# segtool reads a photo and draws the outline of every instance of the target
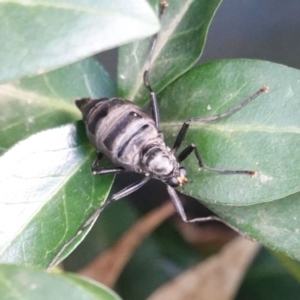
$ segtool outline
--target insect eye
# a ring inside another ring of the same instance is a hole
[[[167,184],[171,186],[172,187],[177,187],[179,184],[178,180],[174,177],[170,177],[172,178],[168,179]]]
[[[187,176],[187,172],[185,168],[184,167],[180,167],[179,170],[180,174],[185,177]]]

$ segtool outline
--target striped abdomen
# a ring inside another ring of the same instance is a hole
[[[105,98],[96,100],[86,99],[77,100],[76,105],[81,110],[86,127],[87,134],[91,142],[97,150],[107,156],[113,162],[117,165],[136,172],[147,172],[141,164],[141,159],[142,151],[148,144],[164,145],[161,134],[158,131],[153,120],[146,114],[138,106],[127,100],[116,98]]]

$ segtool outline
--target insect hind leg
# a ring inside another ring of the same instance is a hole
[[[156,94],[152,88],[150,84],[149,78],[149,74],[151,63],[156,45],[158,36],[158,34],[157,33],[154,37],[149,55],[146,62],[146,68],[143,77],[144,86],[148,89],[150,96],[150,100],[152,115],[152,117],[154,121],[157,128],[159,128],[159,111],[157,102],[157,98]],[[165,9],[168,5],[169,4],[165,1],[161,1],[160,5],[159,16],[159,20],[161,20],[163,14]]]

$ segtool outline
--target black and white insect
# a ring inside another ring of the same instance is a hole
[[[194,122],[210,122],[224,118],[236,112],[263,93],[268,91],[268,87],[263,87],[251,96],[227,111],[218,115],[207,117],[197,117],[185,121],[182,126],[171,149],[166,146],[163,135],[159,129],[159,113],[156,94],[151,87],[149,80],[149,73],[151,62],[157,39],[155,34],[144,74],[144,85],[149,91],[152,116],[148,115],[138,106],[131,101],[119,98],[105,98],[97,99],[83,98],[75,102],[82,114],[88,138],[99,154],[91,166],[93,175],[114,174],[131,171],[145,175],[143,179],[114,194],[100,207],[94,213],[83,225],[77,235],[67,242],[55,257],[48,268],[52,268],[62,253],[75,239],[81,233],[95,221],[101,212],[109,203],[119,200],[141,188],[151,179],[156,179],[165,183],[169,196],[182,220],[188,223],[210,221],[219,221],[231,226],[217,216],[212,216],[188,219],[178,196],[174,188],[183,185],[188,181],[186,169],[180,165],[193,151],[200,168],[224,174],[247,174],[254,177],[257,172],[248,170],[239,170],[217,169],[209,167],[203,162],[199,150],[195,144],[191,144],[176,155],[186,135],[190,124]],[[101,167],[99,163],[103,154],[116,166],[109,168]],[[160,19],[167,4],[163,1],[160,7]]]

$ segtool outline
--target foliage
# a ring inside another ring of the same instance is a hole
[[[95,153],[86,138],[79,112],[74,105],[74,99],[85,97],[94,98],[116,96],[125,97],[143,106],[148,100],[147,91],[143,88],[142,76],[152,37],[123,46],[124,43],[149,36],[158,31],[158,20],[147,2],[134,0],[102,1],[54,0],[48,3],[33,1],[1,3],[1,18],[5,24],[0,30],[1,40],[5,42],[0,50],[1,75],[0,98],[0,192],[0,262],[46,268],[67,240],[76,234],[84,222],[108,196],[114,179],[112,176],[92,177],[89,169]],[[250,60],[230,60],[213,62],[194,67],[202,53],[210,23],[221,0],[180,1],[172,0],[163,18],[151,69],[150,80],[159,97],[161,124],[167,143],[171,145],[184,120],[194,117],[220,114],[266,85],[270,87],[270,93],[263,95],[235,114],[217,122],[193,123],[184,144],[197,143],[207,165],[217,168],[250,169],[258,172],[256,179],[243,175],[226,176],[199,169],[192,155],[184,164],[192,181],[183,192],[196,198],[223,218],[251,237],[271,248],[299,260],[300,192],[299,143],[299,91],[300,71],[269,62]],[[117,84],[91,55],[120,45]],[[1,269],[5,277],[16,272],[24,272],[23,268],[5,266]],[[86,231],[63,253],[62,261],[84,238]],[[109,165],[109,160],[102,163]]]

